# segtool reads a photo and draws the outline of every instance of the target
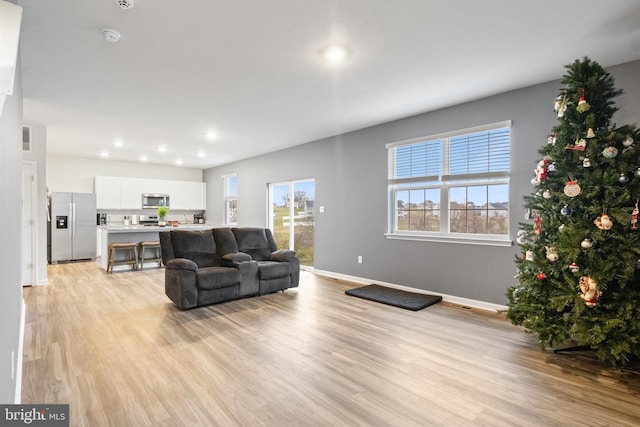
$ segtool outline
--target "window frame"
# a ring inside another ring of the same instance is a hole
[[[512,241],[510,228],[511,214],[509,202],[507,216],[507,234],[454,233],[450,231],[450,222],[451,210],[449,197],[451,188],[498,185],[507,185],[507,202],[510,198],[511,155],[512,139],[511,120],[500,122],[396,142],[386,144],[388,155],[388,227],[384,237],[391,239],[412,240],[497,246],[512,246]],[[497,172],[454,174],[449,174],[449,142],[451,138],[482,132],[496,130],[509,127],[509,171],[503,172]],[[398,229],[398,199],[397,194],[401,191],[439,189],[440,198],[439,205],[440,217],[439,231],[415,231]],[[442,139],[441,168],[438,175],[427,175],[418,177],[396,178],[392,171],[396,172],[396,160],[391,153],[392,148],[427,142]]]
[[[238,196],[237,191],[238,193],[237,183],[238,185],[238,177],[237,173],[222,175],[223,191],[223,211],[222,213],[223,217],[222,221],[222,225],[229,226],[235,226],[238,224],[237,219],[238,209],[237,211]],[[236,183],[235,194],[230,194],[230,183],[232,178],[236,178]],[[230,220],[231,214],[230,216],[231,204],[235,201],[235,221]]]

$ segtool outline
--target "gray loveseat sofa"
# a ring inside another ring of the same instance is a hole
[[[165,293],[179,308],[185,309],[237,299],[271,293],[299,286],[300,264],[295,252],[290,250],[278,250],[271,231],[263,228],[215,228],[211,230],[196,231],[192,230],[174,230],[160,232],[160,238],[162,257],[165,268]]]

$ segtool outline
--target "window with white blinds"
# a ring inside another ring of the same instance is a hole
[[[509,237],[509,204],[508,200],[510,168],[510,121],[427,137],[387,144],[388,156],[389,220],[389,237],[406,238],[425,237],[452,238],[461,237],[474,240],[507,241]]]

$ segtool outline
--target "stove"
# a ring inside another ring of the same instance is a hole
[[[145,226],[157,226],[158,224],[158,216],[156,215],[140,215],[139,220],[139,224]]]

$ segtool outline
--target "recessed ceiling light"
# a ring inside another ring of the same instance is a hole
[[[214,140],[218,138],[218,134],[216,132],[212,131],[209,131],[205,133],[205,137],[209,140]]]
[[[145,162],[149,159],[148,158],[146,155],[141,155],[140,157],[140,161]]]
[[[168,150],[167,149],[165,146],[162,146],[158,147],[158,152],[163,153],[164,153]]]
[[[122,141],[118,140],[114,141],[113,145],[116,147],[123,147],[124,143]]]
[[[111,29],[106,28],[102,30],[103,36],[105,40],[111,43],[116,43],[119,39],[120,38],[120,34],[118,31]]]
[[[333,45],[325,48],[321,51],[321,55],[326,62],[332,64],[336,64],[341,62],[345,60],[349,56],[350,52],[346,47],[338,45]]]
[[[181,166],[183,163],[181,159],[177,159],[175,162],[176,165]]]
[[[126,10],[130,9],[134,7],[134,0],[115,0],[116,4],[122,8],[122,9]]]
[[[101,157],[105,158],[109,157],[109,152],[107,151],[102,151],[100,154]]]
[[[198,157],[200,158],[204,158],[205,156],[205,152],[201,151],[200,150],[197,154]]]

